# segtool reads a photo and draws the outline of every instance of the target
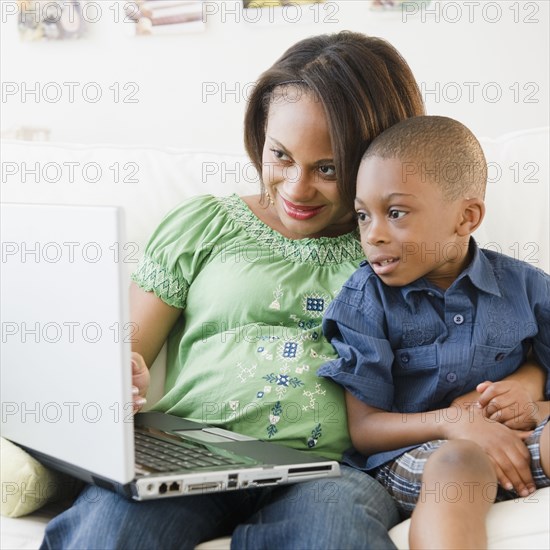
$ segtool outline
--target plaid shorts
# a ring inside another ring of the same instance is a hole
[[[375,469],[372,474],[386,489],[395,500],[403,518],[409,517],[414,509],[420,494],[423,472],[426,462],[431,455],[447,441],[445,440],[434,440],[406,452],[394,460]],[[550,419],[549,417],[538,425],[531,436],[525,442],[531,455],[531,472],[537,488],[550,486],[550,479],[545,474],[542,468],[540,458],[540,439],[543,429]],[[517,492],[506,490],[499,486],[496,501],[509,500],[519,498]]]

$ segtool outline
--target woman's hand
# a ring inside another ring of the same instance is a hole
[[[132,383],[133,405],[133,412],[136,413],[146,404],[146,397],[150,382],[150,373],[142,356],[136,352],[132,352],[131,358],[132,368]]]
[[[509,379],[498,382],[484,381],[475,388],[479,395],[478,400],[478,406],[482,408],[484,416],[489,419],[496,421],[514,430],[528,430],[534,428],[538,421],[538,405],[532,398],[531,394],[518,381]]]

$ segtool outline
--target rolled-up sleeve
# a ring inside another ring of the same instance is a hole
[[[384,333],[385,319],[382,305],[377,299],[377,292],[373,285],[369,285],[369,277],[361,277],[355,274],[344,286],[327,310],[323,323],[323,330],[326,337],[331,343],[338,354],[338,358],[325,363],[318,371],[319,375],[330,379],[342,386],[354,396],[369,405],[386,410],[391,410],[394,398],[394,387],[392,377],[392,367],[394,356],[390,343]]]

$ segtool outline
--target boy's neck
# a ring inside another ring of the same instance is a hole
[[[464,253],[458,258],[452,262],[449,262],[449,268],[448,273],[442,273],[435,276],[427,276],[426,278],[433,284],[444,291],[448,289],[470,264],[473,257],[473,251],[470,245],[471,241],[471,236],[468,236],[464,243],[463,250],[464,248]]]

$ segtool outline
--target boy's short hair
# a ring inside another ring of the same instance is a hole
[[[469,129],[461,123],[451,118],[440,116],[418,116],[400,121],[375,138],[364,154],[362,161],[370,157],[377,157],[385,159],[400,159],[403,164],[402,174],[404,178],[418,176],[440,186],[444,196],[448,201],[463,198],[484,198],[487,178],[487,164],[480,143]]]

